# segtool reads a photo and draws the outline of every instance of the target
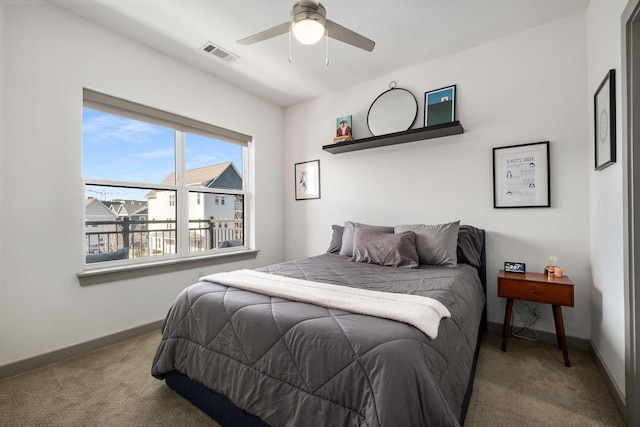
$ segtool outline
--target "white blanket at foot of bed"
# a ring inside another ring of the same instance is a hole
[[[271,296],[297,301],[310,303],[328,308],[339,309],[355,313],[380,317],[403,322],[415,326],[432,339],[437,337],[440,320],[444,317],[451,317],[450,312],[443,304],[432,298],[414,295],[402,294],[374,291],[316,282],[281,276],[246,269],[203,276],[200,280],[207,281]]]

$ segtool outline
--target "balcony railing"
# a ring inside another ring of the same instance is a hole
[[[87,254],[111,252],[124,248],[129,248],[129,258],[139,258],[172,254],[176,253],[176,220],[132,220],[125,217],[120,220],[100,221],[86,221],[86,230],[85,234]],[[235,246],[243,243],[243,221],[239,219],[212,219],[189,219],[189,252],[195,252],[217,248],[223,246]]]

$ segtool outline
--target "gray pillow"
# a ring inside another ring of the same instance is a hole
[[[333,232],[332,237],[329,248],[327,249],[326,253],[335,253],[339,252],[342,246],[342,242],[344,227],[339,225],[332,225]]]
[[[350,221],[345,221],[344,225],[344,229],[341,248],[339,254],[347,256],[353,256],[353,248],[354,234],[356,229],[367,229],[390,234],[394,233],[394,227],[378,226],[352,222]]]
[[[233,239],[231,240],[225,240],[219,243],[218,248],[227,248],[232,247],[243,246],[243,241],[238,239]]]
[[[94,254],[87,254],[85,260],[87,264],[91,263],[109,261],[127,259],[128,257],[128,247],[114,251],[102,253]]]
[[[481,256],[483,240],[483,234],[481,229],[468,225],[460,225],[459,229],[457,247],[457,259],[458,263],[468,264],[478,268],[481,264]]]
[[[448,266],[457,266],[457,246],[459,226],[460,220],[452,223],[433,225],[418,224],[410,225],[397,225],[395,228],[395,233],[401,233],[407,231],[413,231],[416,235],[416,247],[418,252],[420,264]]]
[[[349,260],[359,262],[364,262],[393,267],[405,267],[414,268],[418,267],[418,255],[415,244],[416,236],[412,231],[394,234],[383,233],[368,229],[356,229],[354,237],[353,257]]]

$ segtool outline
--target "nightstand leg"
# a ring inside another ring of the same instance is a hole
[[[563,352],[565,366],[570,367],[567,345],[563,322],[561,307],[560,305],[552,305],[553,309],[554,317],[557,333],[558,341]]]
[[[562,345],[561,335],[559,327],[559,324],[555,307],[561,307],[559,306],[553,306],[552,304],[552,309],[554,317],[554,322],[556,334],[557,344],[558,349],[562,350],[563,346]],[[560,323],[564,323],[562,321],[562,319]],[[560,312],[560,317],[561,315],[561,310]]]
[[[507,305],[505,313],[505,318],[503,326],[502,341],[502,351],[506,352],[507,339],[510,334],[510,328],[512,311],[514,300],[512,299],[507,299]]]

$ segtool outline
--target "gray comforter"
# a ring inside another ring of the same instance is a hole
[[[271,297],[207,282],[200,282],[184,290],[178,297],[163,324],[163,336],[152,366],[152,374],[161,380],[165,373],[176,370],[226,396],[237,406],[275,426],[457,426],[471,369],[484,300],[481,284],[475,269],[465,264],[456,268],[427,266],[417,269],[396,268],[350,262],[343,256],[327,254],[258,269],[274,274],[367,289],[429,296],[442,302],[451,312],[451,317],[441,320],[437,339],[432,340],[414,327],[400,322]]]

